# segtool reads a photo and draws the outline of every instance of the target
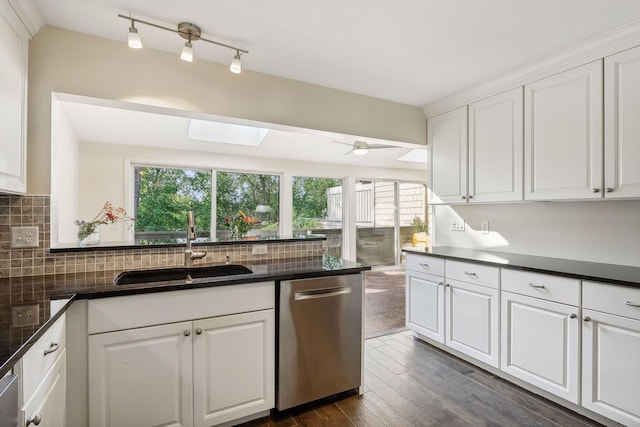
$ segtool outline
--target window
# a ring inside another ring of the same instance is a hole
[[[137,219],[135,223],[135,236],[137,240],[173,239],[177,237],[183,237],[186,229],[186,215],[188,210],[193,210],[197,221],[196,228],[199,237],[206,237],[210,236],[212,185],[212,171],[206,170],[142,166],[134,166],[134,214]]]
[[[223,224],[225,217],[237,215],[240,210],[247,215],[255,217],[258,221],[253,228],[254,231],[248,234],[273,235],[278,234],[279,206],[279,186],[280,180],[278,175],[273,175],[229,172],[218,171],[216,175],[216,214],[217,220],[216,227],[218,232],[226,230]]]

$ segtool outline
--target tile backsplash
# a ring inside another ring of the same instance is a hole
[[[50,253],[50,197],[46,195],[28,195],[22,196],[0,195],[0,278],[49,275],[54,274],[91,272],[103,272],[115,275],[121,271],[131,269],[179,266],[184,264],[184,249],[178,247],[114,250],[98,250],[60,253]],[[322,241],[292,242],[270,243],[267,255],[252,255],[252,244],[214,246],[207,246],[208,254],[199,264],[209,264],[225,262],[227,253],[233,262],[261,261],[273,259],[282,259],[318,256],[322,256]],[[39,247],[32,249],[11,249],[11,226],[37,226],[39,230]]]

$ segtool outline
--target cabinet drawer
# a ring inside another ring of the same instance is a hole
[[[584,281],[582,285],[583,299],[583,307],[586,308],[626,317],[640,320],[640,288],[636,288]]]
[[[477,284],[493,288],[498,289],[499,279],[499,268],[497,267],[482,265],[478,264],[447,260],[446,267],[446,275],[447,279],[452,279],[469,283]]]
[[[23,393],[24,401],[28,400],[51,367],[64,349],[66,344],[66,318],[66,314],[62,314],[60,318],[37,340],[24,356],[22,360]]]
[[[576,306],[580,306],[580,280],[545,274],[506,269],[503,269],[501,275],[502,290],[552,301]]]
[[[93,334],[183,321],[260,310],[275,308],[275,286],[274,282],[251,283],[174,291],[90,300],[88,306],[88,333]]]
[[[406,255],[406,269],[438,276],[444,276],[444,270],[445,260],[441,258],[421,255],[417,255],[408,253]]]

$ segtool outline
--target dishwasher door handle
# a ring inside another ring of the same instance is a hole
[[[349,294],[353,291],[351,287],[332,287],[334,288],[317,289],[305,291],[299,291],[295,292],[294,297],[296,301],[300,300],[304,300],[322,298],[344,295]]]

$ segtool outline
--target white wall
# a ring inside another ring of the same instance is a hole
[[[51,137],[51,92],[59,92],[157,106],[276,124],[375,138],[421,144],[426,144],[426,131],[424,114],[419,108],[245,70],[239,75],[230,74],[227,65],[198,61],[186,63],[172,54],[151,49],[133,50],[128,48],[125,41],[114,41],[48,26],[44,26],[31,42],[29,56],[28,134],[28,193],[45,194],[50,193]]]
[[[80,191],[79,167],[80,161],[80,143],[75,134],[65,113],[60,107],[60,101],[54,100],[52,104],[52,113],[54,128],[52,129],[51,152],[52,165],[51,190],[51,218],[64,218],[64,221],[51,222],[51,242],[66,241],[71,242],[76,240],[77,228],[73,221],[82,218],[79,213]]]
[[[435,222],[434,239],[434,246],[453,246],[509,252],[532,255],[572,259],[595,262],[640,266],[640,200],[622,201],[550,202],[463,206],[435,206],[434,213]],[[450,220],[455,217],[461,217],[467,222],[465,232],[450,231]],[[480,233],[480,221],[490,221],[490,231],[489,235]]]

